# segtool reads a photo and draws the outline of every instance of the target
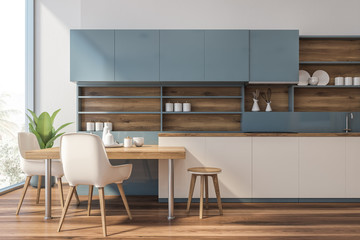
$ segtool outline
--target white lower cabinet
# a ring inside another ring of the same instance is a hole
[[[175,198],[187,198],[189,191],[191,174],[187,172],[187,168],[204,166],[211,167],[217,167],[222,169],[222,173],[219,174],[219,179],[221,198],[251,198],[251,138],[247,137],[159,137],[159,146],[184,146],[186,149],[186,159],[182,160],[175,160]],[[168,162],[165,160],[159,162],[159,198],[167,198],[168,194]],[[200,190],[199,189],[200,178],[198,178],[196,184],[193,197],[198,199]],[[211,177],[209,180],[209,197],[215,197],[212,181]]]
[[[346,149],[345,145],[346,139],[345,137],[299,137],[299,198],[342,198],[346,197],[345,191],[346,187],[345,155]]]
[[[347,137],[346,140],[346,197],[349,198],[360,198],[360,138],[356,137]]]
[[[205,156],[205,137],[159,137],[159,146],[181,146],[185,147],[186,151],[186,159],[182,159],[174,160],[174,190],[175,188],[174,197],[177,198],[187,198],[189,190],[191,175],[187,171],[188,168],[198,166],[202,166],[206,165]],[[158,194],[159,198],[168,198],[168,161],[166,160],[159,161],[158,186]],[[196,186],[194,193],[194,197],[199,191],[199,186]]]
[[[251,198],[252,184],[252,172],[251,139],[246,137],[208,137],[205,139],[206,143],[206,148],[205,155],[206,163],[210,166],[218,167],[222,169],[222,173],[219,174],[219,179],[221,196],[225,198]],[[209,193],[211,197],[215,197],[215,193],[213,189],[213,185],[210,181],[208,186],[211,186]]]
[[[187,168],[199,166],[220,167],[223,171],[219,175],[220,190],[223,198],[332,198],[360,198],[360,137],[159,137],[159,146],[184,146],[186,150],[186,160],[175,160],[175,198],[188,198],[191,174],[187,172]],[[159,164],[159,198],[168,198],[168,160],[161,160]],[[214,197],[213,184],[209,180],[209,191],[210,197]],[[199,198],[199,178],[194,193],[195,198]]]
[[[298,198],[298,137],[253,137],[252,157],[253,161],[253,198]]]

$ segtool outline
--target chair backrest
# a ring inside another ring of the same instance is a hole
[[[23,132],[19,132],[18,135],[18,143],[20,154],[24,160],[25,152],[31,150],[36,150],[40,149],[40,147],[38,141],[36,137],[33,133]]]
[[[95,185],[103,179],[106,178],[106,174],[111,165],[107,157],[106,150],[100,137],[92,134],[82,133],[69,133],[62,136],[60,140],[60,155],[63,166],[65,176],[70,185],[75,186],[80,184],[89,185]]]

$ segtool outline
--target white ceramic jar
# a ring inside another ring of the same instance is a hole
[[[127,137],[125,138],[124,139],[124,146],[125,148],[132,147],[132,138],[128,137]]]
[[[174,111],[177,112],[182,112],[182,103],[174,103]]]
[[[95,123],[93,122],[87,122],[86,125],[86,131],[93,132],[91,131],[95,131]]]

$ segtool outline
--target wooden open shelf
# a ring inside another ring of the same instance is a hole
[[[241,131],[241,114],[216,114],[218,115],[210,114],[167,114],[163,116],[163,130],[166,131]]]
[[[295,98],[294,101],[294,111],[297,112],[350,112],[354,111],[356,112],[360,112],[360,88],[295,88],[294,91]]]
[[[326,71],[329,75],[330,76],[330,80],[328,85],[334,85],[335,83],[335,77],[341,76],[344,77],[353,77],[360,76],[360,64],[301,64],[300,66],[300,70],[306,70],[311,75],[317,70],[322,70]]]
[[[94,121],[98,121],[103,122],[109,121],[113,123],[113,131],[160,131],[161,127],[160,125],[161,121],[161,114],[80,114],[81,131],[86,131],[86,122]]]
[[[163,96],[209,96],[207,97],[216,96],[241,96],[241,87],[163,87]]]
[[[95,111],[102,112],[160,112],[161,100],[159,99],[134,98],[120,98],[114,99],[110,98],[105,98],[101,99],[97,98],[86,98],[84,99],[80,99],[80,103],[81,111],[88,112],[97,112]]]
[[[174,103],[183,103],[188,102],[186,103],[191,103],[191,111],[194,112],[241,112],[241,99],[233,98],[228,98],[223,99],[221,98],[185,98],[181,99],[175,98],[174,99],[170,98],[168,99],[164,99],[163,102],[163,110],[165,113],[165,104],[169,102]]]
[[[271,101],[271,106],[273,111],[276,112],[285,112],[289,111],[289,86],[285,85],[249,85],[245,87],[245,111],[249,112],[252,108],[253,104],[253,97],[252,92],[255,92],[256,89],[258,89],[262,92],[266,92],[268,88],[271,88],[272,92]],[[266,102],[260,95],[259,100],[259,104],[261,111],[265,111],[266,106]]]
[[[300,38],[299,47],[299,52],[300,62],[305,61],[328,61],[332,62],[343,61],[349,62],[354,61],[360,61],[360,38]]]
[[[159,96],[161,95],[161,91],[160,87],[81,87],[79,92],[79,96]]]

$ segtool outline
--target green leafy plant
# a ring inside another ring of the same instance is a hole
[[[29,125],[29,130],[36,136],[39,143],[41,149],[47,148],[51,148],[53,145],[55,140],[59,137],[65,133],[66,132],[58,133],[58,132],[65,127],[73,123],[73,122],[66,123],[61,126],[56,130],[53,126],[54,120],[56,116],[61,109],[56,110],[51,116],[48,112],[44,112],[42,113],[38,116],[32,111],[28,109],[28,110],[31,114],[33,118],[32,120],[27,114],[27,116],[30,122]]]

